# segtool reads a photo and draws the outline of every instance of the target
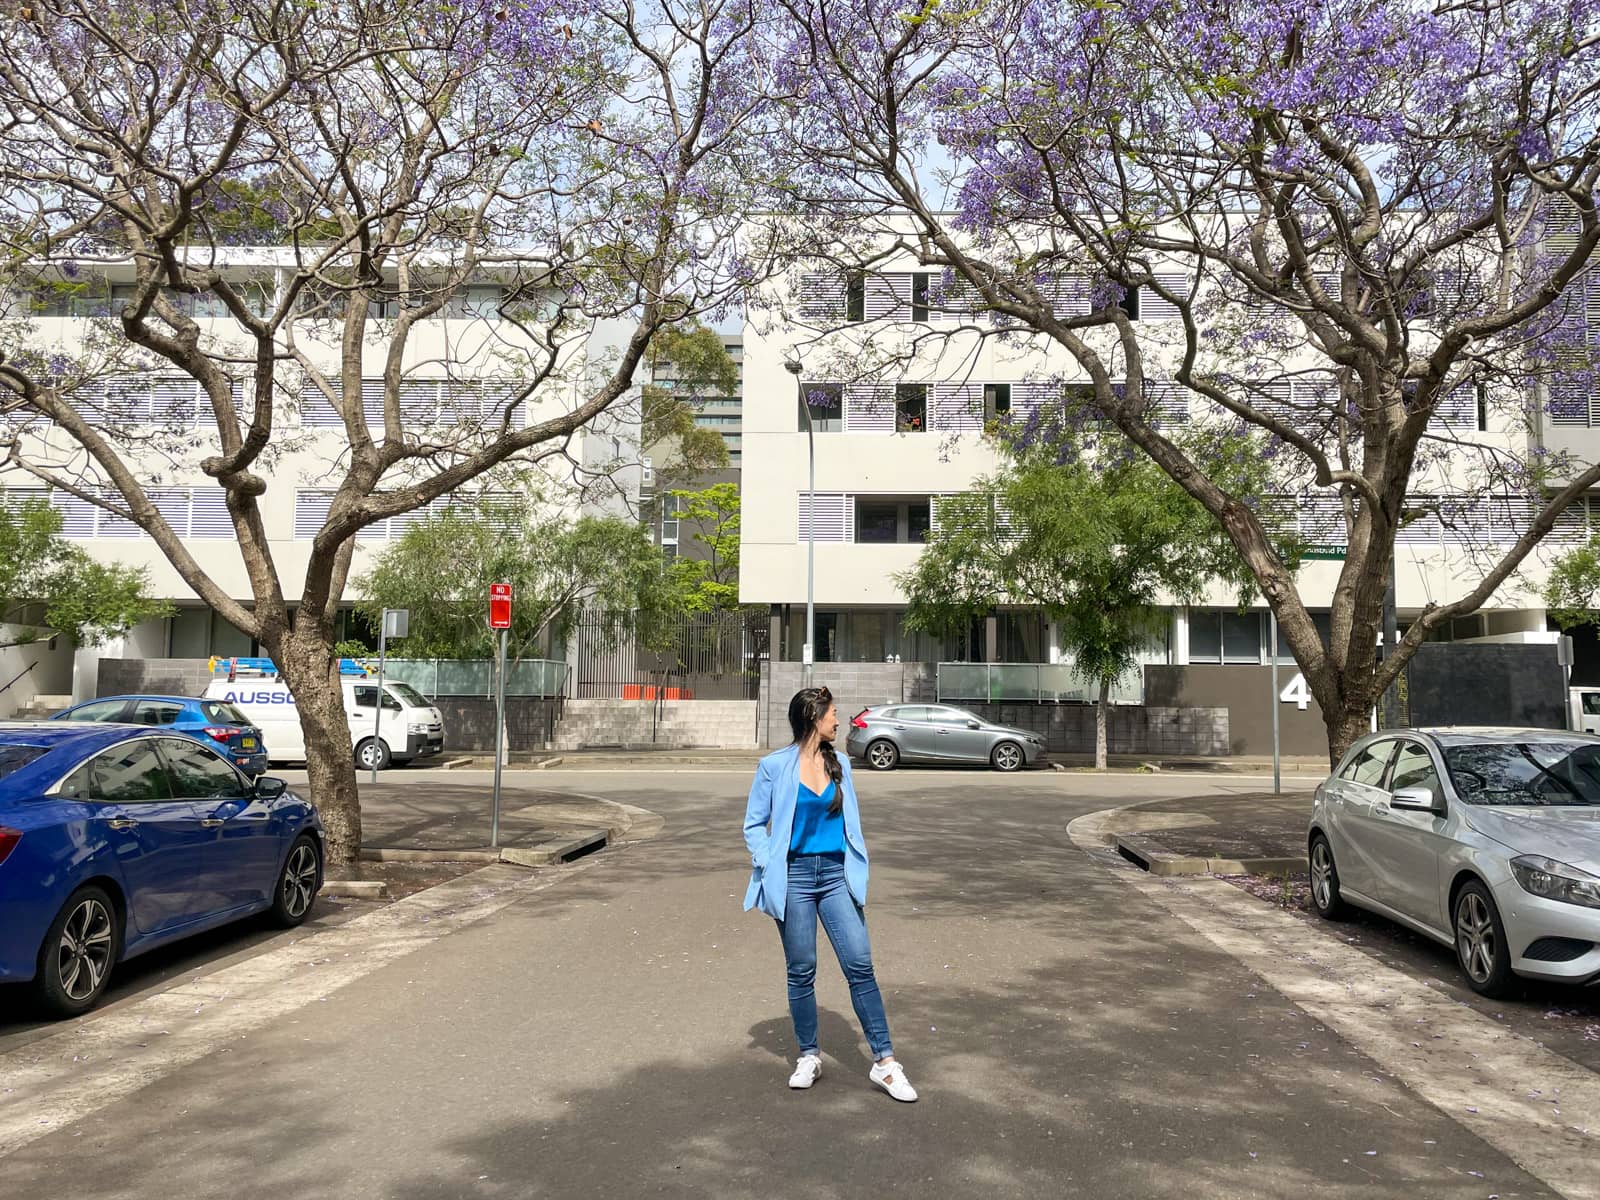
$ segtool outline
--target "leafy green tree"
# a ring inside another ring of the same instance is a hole
[[[511,582],[515,594],[507,650],[509,660],[540,656],[551,639],[560,639],[581,607],[598,612],[607,628],[624,629],[636,613],[641,627],[652,627],[678,604],[677,588],[646,528],[622,518],[540,516],[535,501],[453,507],[418,522],[376,556],[368,571],[356,582],[368,599],[358,608],[375,618],[385,607],[410,609],[410,634],[402,644],[408,656],[482,660],[495,654],[495,634],[487,627],[487,595],[492,582]]]
[[[666,493],[678,502],[677,517],[680,527],[680,547],[686,531],[690,540],[704,547],[704,554],[678,558],[672,567],[683,596],[684,609],[691,613],[720,613],[737,609],[741,518],[740,492],[737,483],[727,482],[699,490],[675,489]]]
[[[1543,590],[1543,595],[1550,618],[1561,627],[1591,625],[1600,628],[1600,534],[1595,534],[1584,544],[1569,551],[1556,560]]]
[[[939,531],[916,566],[896,577],[909,599],[907,625],[943,636],[958,632],[1002,601],[1038,605],[1059,625],[1061,642],[1081,673],[1098,684],[1095,761],[1104,770],[1107,756],[1107,706],[1113,681],[1137,665],[1139,651],[1166,621],[1166,605],[1198,601],[1215,580],[1247,592],[1249,575],[1223,530],[1200,503],[1119,438],[1092,430],[1073,429],[1059,421],[1053,436],[1030,428],[1027,446],[1012,441],[1013,458],[1005,469],[974,492],[941,509]]]
[[[660,488],[666,488],[703,472],[728,466],[729,458],[724,440],[716,430],[695,425],[697,407],[707,398],[736,395],[739,387],[739,371],[716,332],[695,321],[665,328],[652,339],[647,358],[654,381],[641,387],[642,422],[641,443],[645,448],[664,447],[666,456],[654,466]],[[661,377],[670,363],[671,387]]]
[[[32,498],[19,501],[0,501],[0,620],[10,631],[0,638],[0,649],[27,644],[58,634],[66,634],[78,645],[92,645],[121,634],[142,621],[171,614],[171,605],[149,596],[146,572],[120,564],[95,561],[82,549],[61,538],[62,515],[46,501]]]

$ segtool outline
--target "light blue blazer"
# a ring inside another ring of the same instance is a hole
[[[761,759],[749,796],[743,829],[754,867],[743,905],[746,912],[754,906],[779,920],[784,919],[787,890],[787,862],[799,789],[799,747],[793,744]],[[868,860],[848,758],[841,754],[846,884],[857,905],[865,906],[867,896]]]

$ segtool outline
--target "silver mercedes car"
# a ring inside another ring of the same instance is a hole
[[[987,764],[999,771],[1014,771],[1041,761],[1046,754],[1042,736],[1026,730],[987,722],[969,711],[944,705],[898,704],[864,709],[851,720],[846,744],[849,755],[877,770],[891,770],[901,762],[933,762]]]
[[[1453,948],[1472,989],[1492,997],[1513,989],[1516,976],[1582,984],[1600,982],[1600,736],[1564,731],[1452,728],[1383,731],[1358,740],[1317,790],[1307,839],[1313,904],[1324,918],[1339,919],[1351,904],[1385,916]]]

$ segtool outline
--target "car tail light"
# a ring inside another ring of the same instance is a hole
[[[0,863],[4,862],[18,843],[22,835],[22,832],[8,827],[0,826]]]
[[[867,728],[867,722],[863,719],[867,713],[871,711],[870,707],[865,709],[851,719],[851,727],[861,729]]]
[[[238,733],[237,729],[226,727],[204,727],[203,732],[210,737],[220,742],[225,742]]]

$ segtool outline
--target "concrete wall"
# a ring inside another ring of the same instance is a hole
[[[0,686],[6,689],[0,693],[0,719],[10,718],[25,711],[35,696],[60,696],[70,694],[73,657],[73,649],[67,637],[57,637],[53,648],[48,640],[0,649]],[[0,641],[8,641],[22,633],[22,627],[0,624]]]
[[[926,663],[822,663],[814,668],[814,683],[819,686],[827,686],[834,695],[841,725],[846,725],[851,717],[868,705],[935,700],[935,665]],[[797,662],[763,662],[762,667],[759,745],[782,747],[793,740],[787,716],[790,699],[803,685],[803,665]]]
[[[1109,754],[1196,757],[1219,757],[1229,755],[1230,714],[1226,708],[1154,707],[1139,705],[1113,705],[1108,707],[1107,738]],[[1048,751],[1063,754],[1093,754],[1095,746],[1095,706],[1083,704],[1019,704],[964,704],[960,705],[987,720],[1044,734]]]
[[[1272,690],[1270,666],[1250,665],[1208,665],[1164,666],[1152,665],[1145,668],[1146,704],[1159,708],[1225,709],[1228,713],[1226,753],[1236,755],[1270,755],[1272,751],[1272,710],[1275,705],[1279,712],[1281,752],[1286,755],[1326,755],[1327,737],[1319,705],[1310,698],[1304,711],[1294,702],[1283,702]],[[1279,666],[1279,690],[1286,688],[1299,671],[1292,663]]]
[[[1225,706],[1190,706],[1113,706],[1108,718],[1108,742],[1111,753],[1198,756],[1218,756],[1230,754],[1229,715]],[[912,662],[897,664],[867,663],[825,663],[815,667],[815,683],[828,686],[834,695],[842,724],[866,706],[889,703],[936,702],[936,664]],[[1046,734],[1048,748],[1059,753],[1092,753],[1094,746],[1094,707],[1074,704],[961,704],[987,718]],[[803,667],[796,662],[763,663],[760,745],[776,747],[788,744],[791,737],[786,710],[793,694],[800,689]]]
[[[1407,670],[1410,724],[1420,727],[1443,725],[1499,725],[1559,729],[1567,728],[1564,675],[1554,645],[1472,642],[1422,644]]]
[[[212,679],[206,659],[116,658],[105,657],[98,660],[98,675],[94,696],[108,696],[135,693],[151,693],[184,696],[201,696]]]
[[[440,697],[433,700],[443,716],[446,749],[452,751],[493,751],[495,743],[495,704],[493,699],[480,697]],[[534,751],[543,749],[556,725],[557,700],[531,697],[506,697],[507,742],[511,751]]]

